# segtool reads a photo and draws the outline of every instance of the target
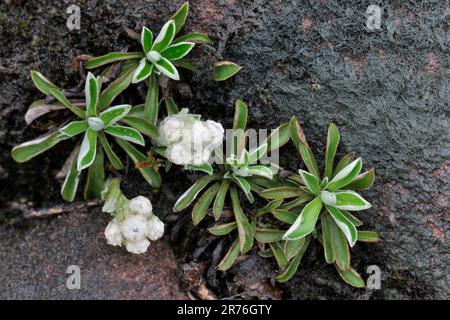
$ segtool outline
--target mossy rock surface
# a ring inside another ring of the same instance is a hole
[[[255,253],[225,274],[213,274],[209,266],[217,242],[206,239],[198,227],[191,232],[188,218],[175,236],[163,238],[171,245],[158,244],[167,255],[165,263],[180,271],[172,280],[177,291],[166,295],[162,288],[160,298],[184,297],[188,288],[181,286],[183,265],[201,264],[208,287],[220,297],[244,293],[248,296],[265,297],[254,285],[262,281],[285,298],[334,298],[387,299],[450,298],[448,257],[450,177],[450,73],[447,5],[441,1],[424,1],[414,4],[397,1],[384,3],[381,30],[371,31],[366,30],[366,9],[371,3],[367,1],[288,1],[264,1],[202,0],[193,2],[185,30],[207,32],[214,40],[214,46],[198,46],[190,55],[198,67],[196,72],[182,72],[182,82],[174,84],[172,91],[178,104],[228,127],[232,120],[234,100],[241,98],[249,104],[249,126],[255,128],[273,128],[296,114],[314,151],[322,159],[328,122],[334,121],[341,130],[342,141],[339,156],[353,151],[363,158],[365,167],[375,167],[377,175],[374,188],[363,195],[373,204],[373,208],[359,215],[367,227],[379,232],[383,240],[381,244],[356,246],[352,253],[353,265],[364,277],[367,266],[377,264],[382,272],[382,289],[370,291],[351,289],[341,281],[333,268],[325,264],[320,247],[314,244],[307,253],[295,278],[275,289],[271,283],[276,271],[274,262],[257,258]],[[28,70],[36,69],[65,89],[81,89],[80,78],[73,59],[80,54],[100,55],[127,47],[138,49],[140,45],[126,35],[126,28],[139,31],[143,24],[157,31],[180,5],[182,1],[81,1],[81,29],[69,31],[66,26],[67,8],[72,2],[9,0],[0,4],[0,183],[0,227],[1,267],[8,271],[9,284],[1,294],[3,298],[70,297],[71,293],[55,287],[64,285],[66,264],[77,264],[68,257],[81,257],[88,242],[96,249],[90,250],[91,267],[102,267],[104,261],[133,272],[145,282],[153,255],[134,257],[106,245],[102,234],[108,220],[97,209],[85,217],[79,212],[68,213],[72,216],[35,221],[22,219],[21,206],[44,208],[60,204],[59,182],[54,178],[73,146],[67,141],[24,165],[15,164],[10,156],[11,147],[46,132],[49,125],[61,119],[57,116],[46,117],[27,129],[23,117],[29,104],[42,96],[33,86]],[[174,201],[196,178],[176,168],[166,175],[160,193],[153,193],[130,165],[123,178],[124,191],[130,196],[145,194],[152,199],[156,211],[172,230],[178,225],[171,212]],[[236,76],[224,82],[213,82],[212,65],[219,60],[233,61],[244,67]],[[103,281],[120,286],[105,267],[104,278],[88,290],[77,293],[76,298],[107,297]],[[284,147],[281,164],[294,171],[301,166],[293,146]],[[142,83],[128,92],[127,103],[143,102],[145,91]],[[124,297],[157,298],[137,289],[134,293]],[[37,256],[32,268],[18,270],[31,261],[24,252]],[[47,255],[53,247],[55,237],[61,242],[56,255]],[[120,284],[133,288],[138,284],[126,276]],[[49,278],[53,289],[38,279]]]

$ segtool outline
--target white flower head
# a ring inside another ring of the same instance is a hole
[[[121,224],[120,229],[125,238],[130,242],[138,242],[144,240],[148,232],[148,226],[146,218],[140,215],[133,215],[126,218]]]
[[[107,243],[114,246],[120,246],[122,243],[124,238],[121,232],[119,223],[115,220],[111,221],[110,221],[106,228],[104,233],[107,240]]]
[[[190,150],[181,143],[177,143],[177,144],[172,145],[167,148],[165,153],[167,158],[172,162],[175,164],[180,165],[186,165],[191,163],[192,153],[191,155],[191,150]]]
[[[163,120],[160,125],[159,128],[161,144],[165,145],[174,143],[180,141],[182,137],[182,132],[185,125],[181,117],[174,116],[169,116]]]
[[[148,221],[148,235],[147,235],[150,240],[154,241],[162,237],[164,233],[164,224],[158,217],[154,215]]]
[[[144,240],[133,242],[128,242],[126,243],[126,247],[127,251],[131,253],[138,254],[145,253],[150,245],[150,241],[146,239],[142,239]]]
[[[208,132],[208,136],[210,137],[210,141],[212,149],[222,144],[224,136],[224,130],[222,125],[221,124],[211,120],[207,120],[205,123],[205,127],[207,128]]]
[[[143,196],[139,196],[130,200],[129,205],[129,209],[132,214],[136,214],[141,215],[145,217],[150,217],[152,214],[153,208],[151,203],[149,199]]]
[[[187,146],[196,148],[205,144],[205,142],[209,139],[208,134],[208,129],[205,127],[203,122],[199,120],[195,120],[192,124],[191,126],[187,127],[183,130],[183,138],[182,142]]]

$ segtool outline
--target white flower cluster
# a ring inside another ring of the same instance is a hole
[[[162,237],[164,230],[164,224],[158,217],[153,214],[153,209],[150,200],[143,196],[139,196],[130,200],[127,212],[114,218],[108,225],[105,230],[105,234],[108,244],[115,246],[120,246],[125,245],[127,250],[132,253],[138,254],[146,252],[150,244],[150,240],[154,241]]]
[[[188,109],[182,109],[178,114],[167,116],[160,124],[159,129],[160,135],[156,142],[160,145],[167,147],[165,154],[170,161],[178,165],[199,165],[207,163],[214,149],[222,144],[224,135],[224,130],[221,124],[210,120],[202,121],[194,115],[188,114]]]

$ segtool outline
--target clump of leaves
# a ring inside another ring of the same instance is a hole
[[[249,152],[245,149],[246,139],[245,129],[249,110],[243,101],[239,100],[236,102],[233,126],[233,138],[231,149],[231,155],[208,175],[201,177],[178,199],[174,207],[174,211],[178,212],[187,208],[201,195],[192,208],[192,219],[195,226],[206,217],[209,208],[212,207],[212,214],[217,222],[221,217],[228,194],[231,200],[234,221],[212,227],[208,230],[215,235],[220,236],[227,235],[237,228],[238,238],[234,241],[226,255],[218,267],[221,270],[226,270],[231,266],[238,255],[247,253],[253,247],[254,227],[243,210],[239,196],[240,190],[251,204],[255,201],[251,191],[260,191],[267,187],[275,185],[273,171],[269,165],[255,164],[269,151],[274,150],[288,142],[289,138],[287,124],[279,127],[257,148]],[[223,155],[217,149],[216,157],[223,160]]]
[[[121,69],[125,71],[116,81],[121,81],[126,87],[131,83],[137,83],[149,78],[148,89],[145,105],[145,118],[154,124],[156,124],[158,117],[159,100],[158,75],[164,75],[174,80],[179,80],[179,73],[177,67],[193,70],[194,66],[188,61],[183,58],[190,52],[196,43],[212,43],[212,41],[206,34],[198,33],[197,32],[184,35],[176,39],[174,38],[184,26],[189,10],[189,5],[187,1],[180,8],[164,25],[156,38],[154,40],[152,31],[148,28],[144,26],[142,29],[140,39],[142,51],[132,52],[114,52],[98,57],[93,57],[86,61],[84,65],[86,69],[93,69],[106,66],[102,73],[106,73],[110,70],[121,66]]]
[[[362,163],[361,158],[354,160],[351,154],[342,158],[334,168],[334,160],[340,137],[338,128],[333,124],[329,126],[326,149],[325,169],[321,178],[315,158],[308,144],[297,119],[293,117],[290,123],[290,136],[308,170],[299,170],[299,174],[289,175],[285,186],[267,189],[261,192],[261,196],[271,200],[268,206],[270,210],[262,211],[261,215],[270,212],[280,221],[289,225],[288,230],[268,229],[256,232],[256,238],[270,244],[271,253],[276,259],[283,271],[277,278],[281,282],[287,281],[293,276],[312,237],[317,238],[323,246],[326,263],[334,264],[343,280],[355,287],[364,287],[364,282],[360,276],[350,265],[350,254],[349,247],[353,247],[357,241],[368,242],[375,242],[379,240],[378,236],[375,232],[367,231],[358,231],[357,227],[361,226],[362,222],[350,213],[370,208],[371,204],[355,191],[369,189],[374,181],[374,169],[361,173]]]
[[[116,105],[109,108],[109,104],[120,91],[112,84],[101,93],[102,78],[89,73],[86,80],[85,89],[85,100],[78,107],[66,97],[59,88],[37,71],[31,71],[31,77],[36,87],[44,94],[53,96],[60,104],[74,113],[79,120],[71,121],[47,135],[17,146],[12,151],[12,156],[18,163],[27,161],[51,148],[61,141],[71,138],[83,133],[84,135],[81,146],[77,145],[68,160],[69,168],[64,181],[61,192],[63,198],[68,201],[73,201],[77,190],[80,173],[85,169],[89,168],[87,181],[84,193],[85,198],[98,198],[103,190],[104,180],[104,151],[114,168],[118,170],[123,169],[122,161],[113,150],[106,136],[112,138],[136,163],[146,159],[130,142],[140,145],[145,145],[144,139],[141,133],[153,137],[158,136],[158,130],[154,125],[143,119],[131,116],[132,107],[128,105]],[[152,186],[159,187],[161,181],[158,173],[151,168],[139,169],[144,177]],[[47,106],[41,103],[34,103],[27,114],[29,118],[34,119],[48,111]],[[42,109],[36,114],[36,108]],[[59,108],[49,108],[54,111]],[[114,94],[110,93],[113,88]],[[119,123],[130,125],[125,126]]]

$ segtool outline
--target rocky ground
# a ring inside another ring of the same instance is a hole
[[[333,268],[326,265],[317,245],[308,251],[295,278],[285,285],[274,284],[275,263],[261,258],[254,252],[225,274],[215,272],[213,249],[223,244],[205,235],[201,228],[193,228],[188,220],[171,213],[173,202],[196,178],[177,169],[164,176],[164,186],[160,192],[151,191],[131,166],[124,176],[124,191],[130,196],[145,194],[152,199],[156,212],[168,225],[168,233],[143,256],[134,256],[106,244],[102,233],[109,219],[97,208],[83,208],[43,218],[26,218],[32,210],[62,205],[59,195],[60,182],[54,178],[70,151],[71,143],[64,143],[26,164],[18,165],[9,156],[14,145],[44,133],[55,119],[50,117],[27,129],[23,116],[31,102],[41,97],[29,78],[29,69],[37,69],[61,87],[74,88],[81,84],[74,58],[81,54],[98,55],[139,45],[127,36],[126,28],[139,31],[143,24],[157,31],[183,1],[81,1],[81,29],[69,31],[66,26],[67,8],[73,1],[47,1],[5,0],[0,5],[0,276],[0,298],[157,298],[170,299],[185,298],[192,292],[198,297],[220,297],[313,299],[317,298],[398,299],[450,299],[449,241],[450,197],[450,98],[449,32],[450,14],[447,1],[392,1],[384,4],[380,30],[366,30],[366,8],[379,1],[331,1],[204,0],[192,1],[186,30],[206,32],[214,39],[214,45],[198,46],[191,55],[199,70],[183,73],[182,82],[173,85],[173,93],[178,104],[227,125],[231,123],[234,102],[238,97],[249,103],[251,128],[273,128],[295,115],[301,119],[306,134],[316,154],[323,154],[328,122],[333,121],[341,128],[342,142],[340,155],[353,151],[362,156],[366,167],[376,167],[377,179],[373,189],[364,194],[374,207],[360,216],[366,225],[380,233],[383,242],[375,245],[359,245],[352,251],[353,264],[362,275],[368,265],[378,265],[382,272],[382,290],[353,290],[340,281]],[[222,84],[212,81],[212,63],[225,59],[234,61],[244,67],[238,75]],[[67,266],[79,264],[82,274],[82,290],[66,290]],[[283,148],[282,165],[293,170],[301,166],[293,147]],[[129,102],[143,102],[144,85],[129,93]]]

